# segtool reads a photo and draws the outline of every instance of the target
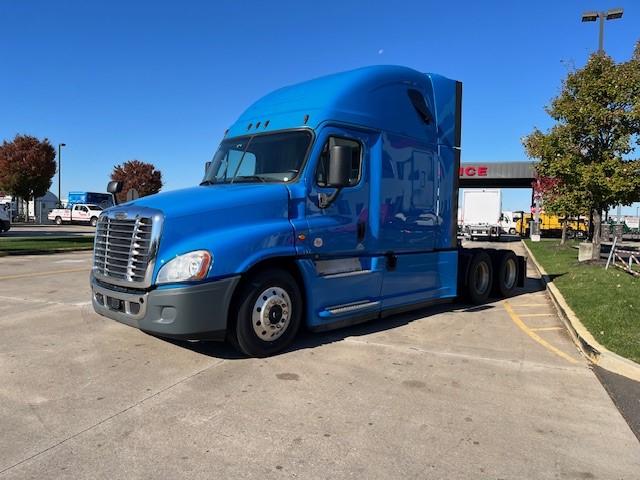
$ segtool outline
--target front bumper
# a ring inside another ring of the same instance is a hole
[[[232,295],[239,280],[239,276],[224,279],[209,283],[175,288],[159,289],[146,292],[134,293],[129,291],[117,290],[99,282],[91,275],[93,309],[99,314],[137,328],[148,333],[164,337],[189,340],[224,340],[227,326],[227,317]]]
[[[0,233],[2,233],[4,231],[9,231],[11,227],[11,225],[10,221],[0,220]]]

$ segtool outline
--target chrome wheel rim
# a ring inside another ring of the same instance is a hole
[[[489,269],[486,263],[482,262],[478,264],[475,274],[475,289],[479,294],[483,294],[489,287]]]
[[[504,277],[504,284],[507,289],[511,289],[515,285],[517,278],[517,267],[515,261],[511,259],[509,259],[506,264],[505,268]]]
[[[273,341],[279,338],[287,329],[291,322],[292,307],[290,298],[286,291],[279,287],[271,287],[263,291],[257,298],[253,308],[252,319],[252,323],[253,329],[258,338],[264,341]]]

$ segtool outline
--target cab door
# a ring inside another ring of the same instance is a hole
[[[361,132],[338,128],[329,128],[321,131],[307,166],[310,170],[306,176],[307,185],[305,203],[307,230],[304,250],[310,254],[305,264],[308,305],[307,320],[311,328],[322,328],[333,323],[341,322],[346,323],[359,319],[375,318],[379,311],[384,259],[371,256],[368,247],[372,240],[370,221],[370,194],[369,173],[370,151],[376,136]],[[351,148],[351,170],[348,185],[340,189],[332,200],[327,200],[338,190],[329,186],[329,173],[330,155],[332,146],[345,146]]]
[[[331,128],[322,131],[322,135],[316,143],[312,157],[315,161],[308,167],[313,169],[312,175],[308,175],[306,206],[306,217],[308,222],[310,247],[313,253],[322,257],[332,257],[365,252],[369,235],[369,185],[367,168],[370,142],[369,136],[359,132],[353,132],[343,129]],[[337,145],[351,147],[352,157],[351,174],[348,186],[342,189],[335,199],[328,205],[322,207],[320,197],[328,198],[336,190],[327,186],[328,182],[329,156],[331,147]]]

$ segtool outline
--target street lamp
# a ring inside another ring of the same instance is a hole
[[[59,143],[58,146],[58,206],[60,207],[62,206],[61,199],[61,147],[63,147],[67,145],[64,143]]]
[[[612,20],[621,18],[623,14],[623,8],[613,8],[606,11],[602,11],[598,12],[594,11],[587,11],[582,14],[582,22],[595,22],[598,18],[600,19],[599,32],[599,47],[598,51],[600,55],[604,52],[603,48],[604,26],[604,20]]]

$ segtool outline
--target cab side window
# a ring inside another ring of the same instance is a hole
[[[317,184],[322,187],[327,185],[328,177],[329,155],[330,148],[335,145],[342,146],[347,146],[351,147],[352,151],[351,172],[349,186],[355,185],[360,181],[362,166],[362,147],[360,143],[354,140],[338,137],[329,137],[323,148],[316,170],[315,176]]]

